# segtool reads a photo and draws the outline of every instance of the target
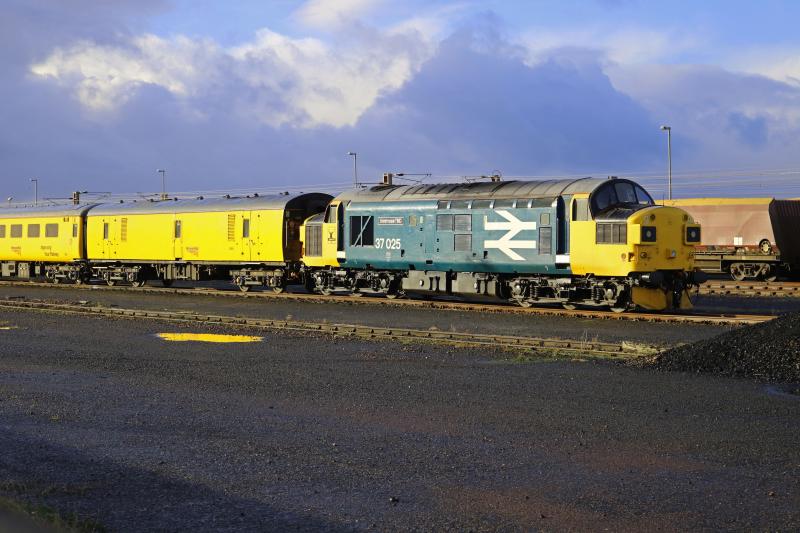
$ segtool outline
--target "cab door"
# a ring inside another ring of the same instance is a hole
[[[326,264],[333,265],[337,265],[337,257],[340,250],[343,254],[343,209],[339,202],[328,204],[322,226],[322,254],[325,259]]]
[[[252,261],[252,253],[254,246],[254,237],[257,231],[257,224],[254,224],[253,213],[248,211],[242,213],[241,225],[240,229],[241,235],[241,248],[242,254],[241,256],[244,261]]]

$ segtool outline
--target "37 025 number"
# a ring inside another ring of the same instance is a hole
[[[375,238],[375,249],[387,249],[391,250],[395,249],[397,250],[401,249],[401,239],[395,239]]]

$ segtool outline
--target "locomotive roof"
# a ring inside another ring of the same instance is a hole
[[[340,200],[365,201],[399,201],[422,200],[522,198],[554,198],[563,194],[590,193],[609,180],[596,178],[582,178],[565,180],[479,182],[467,183],[428,184],[412,185],[379,185],[364,189],[347,191],[336,197]]]
[[[97,204],[80,204],[78,205],[70,204],[68,205],[49,205],[47,206],[0,208],[0,219],[24,218],[53,217],[80,216]]]
[[[326,201],[332,197],[322,193],[300,193],[285,195],[199,199],[187,199],[156,201],[146,201],[100,204],[91,210],[90,215],[156,214],[165,214],[195,212],[210,212],[252,210],[283,209],[295,200],[317,199]]]

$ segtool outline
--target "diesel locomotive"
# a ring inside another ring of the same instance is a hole
[[[652,310],[689,309],[688,288],[702,281],[702,274],[694,271],[694,248],[700,241],[700,228],[683,209],[656,205],[646,191],[633,181],[622,179],[585,179],[530,182],[510,181],[429,185],[395,185],[388,174],[382,184],[332,196],[320,193],[258,197],[94,204],[0,210],[0,276],[15,278],[45,277],[55,282],[84,283],[97,278],[111,285],[124,281],[138,287],[149,280],[159,280],[168,287],[174,280],[230,279],[243,291],[262,285],[280,293],[289,283],[303,283],[309,291],[321,293],[380,294],[393,298],[410,292],[499,298],[527,306],[544,303],[604,307],[620,312],[635,306]]]
[[[584,179],[529,182],[511,181],[430,185],[393,185],[388,174],[383,185],[343,193],[332,200],[324,212],[307,219],[303,229],[307,289],[326,294],[336,290],[381,293],[393,298],[411,290],[427,293],[493,296],[527,306],[543,303],[608,307],[618,312],[637,306],[652,310],[691,308],[688,289],[704,280],[704,275],[694,270],[694,247],[700,241],[701,229],[686,212],[674,207],[657,206],[649,194],[635,182],[624,179]]]

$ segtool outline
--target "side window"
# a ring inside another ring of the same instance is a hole
[[[242,232],[242,237],[245,238],[249,238],[250,236],[250,219],[246,218],[243,219]]]
[[[6,226],[4,225],[0,225],[0,238],[5,238],[6,236]]]
[[[547,255],[552,254],[552,227],[541,227],[539,230],[539,241],[538,246],[540,255]]]
[[[494,209],[505,208],[513,208],[514,206],[515,200],[511,199],[499,199],[494,201]]]
[[[32,238],[36,238],[40,237],[40,225],[38,224],[29,224],[27,227],[27,237]]]
[[[540,226],[549,226],[550,224],[550,213],[545,212],[540,214]]]
[[[472,205],[472,209],[486,209],[490,208],[492,204],[492,200],[473,200]]]
[[[72,227],[72,236],[73,238],[77,238],[78,236],[78,224],[73,224]]]
[[[10,237],[13,238],[21,238],[22,236],[22,228],[23,228],[22,224],[12,224],[10,227]]]
[[[351,246],[374,246],[374,220],[372,216],[350,216],[350,242]]]
[[[654,203],[652,198],[641,186],[635,185],[635,189],[638,203],[644,205],[653,205]]]
[[[103,238],[104,240],[108,240],[109,238],[109,225],[106,221],[103,225]]]
[[[45,227],[45,237],[51,238],[58,237],[58,232],[59,228],[58,224],[46,224]]]
[[[177,238],[181,238],[182,230],[182,225],[180,220],[176,220],[175,222],[174,231],[174,236],[177,240]]]

